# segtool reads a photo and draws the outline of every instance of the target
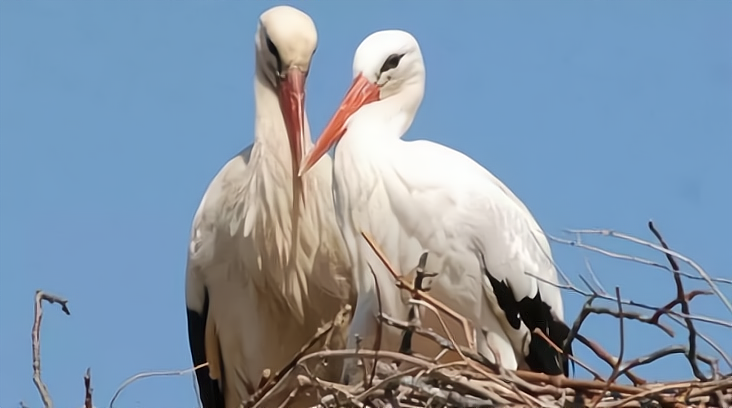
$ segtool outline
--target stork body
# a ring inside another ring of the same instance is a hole
[[[535,275],[554,283],[557,279],[549,245],[543,232],[525,205],[494,175],[464,154],[430,141],[404,141],[399,139],[410,127],[424,94],[425,71],[419,46],[411,35],[402,31],[391,30],[374,33],[362,42],[354,57],[354,82],[339,109],[304,162],[300,174],[307,174],[309,168],[337,142],[334,158],[334,189],[339,223],[353,261],[358,300],[348,340],[351,348],[356,332],[364,339],[374,339],[378,306],[375,282],[368,268],[374,268],[381,294],[381,310],[392,317],[407,320],[408,306],[390,276],[361,235],[361,231],[368,233],[395,267],[403,273],[413,270],[422,252],[429,251],[426,271],[438,273],[430,286],[433,296],[476,324],[478,352],[509,369],[525,368],[553,375],[567,373],[567,361],[539,336],[530,334],[537,327],[560,347],[569,332],[563,321],[563,305],[558,289],[527,274]],[[397,348],[398,333],[391,332],[382,343],[382,347]],[[423,318],[423,324],[442,332],[437,321]]]
[[[320,326],[333,318],[343,304],[353,302],[353,293],[349,283],[350,267],[346,249],[336,223],[331,190],[333,165],[328,157],[302,181],[296,175],[304,148],[312,146],[307,118],[304,112],[304,84],[317,41],[315,26],[307,15],[289,6],[278,6],[262,14],[256,36],[256,73],[254,83],[256,112],[254,142],[225,164],[209,185],[194,216],[189,247],[186,277],[186,298],[190,345],[194,364],[209,363],[209,367],[196,371],[203,408],[237,408],[257,387],[264,369],[279,370],[310,340]],[[320,374],[327,378],[339,378],[340,366],[333,364]],[[345,333],[335,333],[330,346],[336,348],[345,346]],[[303,195],[308,201],[306,206],[300,205]],[[298,406],[297,400],[289,406]]]

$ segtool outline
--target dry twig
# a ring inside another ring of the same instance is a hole
[[[33,380],[37,388],[43,402],[45,408],[53,408],[53,402],[47,387],[41,378],[40,334],[40,330],[43,312],[42,301],[59,304],[66,315],[71,315],[67,305],[68,301],[58,296],[46,293],[37,289],[35,296],[35,304],[34,323],[32,329],[33,370]]]
[[[327,323],[320,328],[307,344],[303,345],[300,350],[285,367],[281,369],[273,376],[247,400],[243,407],[259,406],[259,403],[268,395],[273,394],[277,384],[283,381],[284,377],[294,369],[305,353],[328,334],[332,330],[346,320],[350,320],[351,306],[346,303],[336,315],[332,321]]]
[[[682,311],[685,315],[690,315],[689,302],[694,291],[687,295],[684,290],[683,283],[681,277],[679,267],[670,250],[666,256],[671,267],[674,272],[674,279],[677,290],[677,298],[663,308],[670,310],[674,304],[680,304]],[[697,335],[693,320],[685,317],[686,328],[687,326],[689,334],[688,340],[689,344],[687,357],[695,376],[702,381],[706,381],[707,377],[702,372],[698,366],[697,361],[696,343]],[[648,221],[649,228],[659,241],[664,249],[668,250],[669,248],[665,241],[654,225],[652,221]],[[709,281],[712,286],[713,282]],[[656,312],[658,315],[661,311]]]
[[[717,284],[720,280],[711,278],[705,270],[694,261],[687,257],[665,247],[622,233],[610,230],[602,230],[586,229],[584,230],[571,230],[569,231],[578,234],[596,234],[605,235],[622,239],[649,247],[665,254],[669,257],[679,259],[685,262],[698,272],[701,278],[705,281],[719,298],[731,314],[732,312],[732,303],[724,295],[719,288]],[[676,271],[672,268],[671,272],[675,275],[682,274],[677,265]],[[657,234],[650,221],[649,223],[650,228]],[[732,281],[726,280],[721,280],[721,282],[728,283],[732,283]],[[690,278],[694,275],[685,275]]]
[[[87,368],[84,378],[85,391],[84,408],[93,408],[92,395],[91,381],[90,368]]]
[[[180,370],[152,371],[139,373],[125,380],[118,388],[113,395],[108,405],[108,408],[114,408],[114,403],[124,389],[131,384],[141,379],[152,377],[165,376],[177,376],[192,373],[203,367],[207,367],[209,363],[204,363],[191,368]]]

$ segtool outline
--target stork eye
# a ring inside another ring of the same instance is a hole
[[[397,67],[400,61],[405,54],[391,54],[386,60],[380,70],[380,73],[383,73],[391,69],[393,69]]]
[[[267,35],[266,40],[266,41],[268,49],[272,55],[276,58],[277,64],[277,70],[281,72],[281,62],[279,53],[276,47]]]
[[[269,51],[277,58],[279,58],[279,53],[276,47],[269,37],[267,37],[266,40],[267,46]]]

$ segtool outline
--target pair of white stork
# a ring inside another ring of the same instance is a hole
[[[533,331],[537,328],[559,346],[567,335],[559,289],[547,283],[558,279],[547,238],[525,205],[501,181],[466,155],[434,142],[400,140],[412,123],[424,95],[425,69],[419,45],[411,34],[398,30],[379,31],[368,36],[357,48],[353,62],[354,80],[340,107],[313,146],[305,110],[305,84],[317,43],[317,32],[311,17],[291,6],[276,6],[261,14],[255,39],[255,142],[226,163],[210,184],[195,214],[191,233],[186,276],[186,301],[191,352],[195,366],[208,361],[208,367],[196,371],[203,408],[235,408],[252,394],[266,368],[275,372],[285,366],[309,339],[347,303],[355,307],[351,325],[331,337],[330,348],[355,347],[358,336],[366,347],[375,340],[378,308],[391,317],[406,321],[409,305],[360,232],[367,232],[401,273],[413,270],[423,251],[429,252],[426,270],[439,273],[430,285],[432,295],[471,321],[477,329],[476,347],[483,356],[510,369],[522,368],[554,375],[567,374],[567,359]],[[326,379],[346,381],[356,361],[318,367]],[[384,330],[381,349],[398,350],[399,332]],[[423,325],[441,331],[440,323],[424,317]],[[326,153],[336,144],[333,159]],[[377,299],[375,278],[382,296]]]

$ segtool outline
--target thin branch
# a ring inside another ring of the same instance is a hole
[[[622,233],[610,230],[602,230],[586,229],[584,230],[569,230],[569,232],[580,234],[595,234],[611,236],[646,246],[666,254],[667,255],[681,260],[689,265],[698,272],[702,279],[706,281],[728,310],[732,314],[732,304],[724,295],[717,286],[716,279],[712,279],[704,269],[693,260],[677,252],[642,239],[638,238]],[[677,269],[673,274],[682,274]],[[732,283],[732,281],[728,282],[725,279],[725,283]]]
[[[606,293],[598,291],[591,287],[589,292],[579,288],[571,282],[565,284],[561,284],[550,281],[540,276],[531,273],[525,272],[525,274],[533,277],[543,282],[561,289],[568,290],[586,297],[594,296],[596,298],[614,302],[617,300],[614,297]],[[732,328],[732,322],[725,321],[706,316],[696,315],[691,315],[670,310],[666,313],[671,316],[674,316],[686,319],[691,319],[729,328]],[[622,304],[653,311],[659,311],[661,307],[654,306],[632,300],[621,299]]]
[[[682,354],[688,357],[689,353],[689,348],[681,345],[675,345],[673,346],[669,346],[651,353],[647,355],[638,357],[623,364],[619,370],[621,374],[627,370],[636,367],[649,364],[661,358],[676,354]],[[714,363],[715,359],[704,355],[696,354],[697,359],[706,363],[711,367]]]
[[[423,299],[441,311],[462,324],[469,347],[474,351],[476,346],[475,333],[472,323],[468,321],[465,317],[457,313],[443,303],[437,300],[424,291],[415,289],[410,283],[405,281],[401,275],[394,269],[389,261],[370,236],[370,235],[362,231],[361,234],[368,244],[397,282],[397,286],[401,289],[407,290],[414,299]]]
[[[558,352],[564,354],[571,360],[579,365],[589,373],[593,375],[594,379],[602,381],[603,377],[595,370],[590,367],[585,363],[572,355],[566,355],[563,350],[557,345],[543,332],[539,328],[535,328],[532,332],[532,334],[539,336]]]
[[[379,317],[382,313],[382,306],[381,291],[379,283],[375,272],[369,263],[369,269],[372,276],[374,280],[375,288],[377,299],[378,311]],[[374,348],[374,350],[378,352],[381,348],[383,332],[383,328],[380,319],[377,323],[377,330]],[[378,360],[377,356],[374,361],[370,375],[367,379],[367,387],[371,387],[376,374],[376,369]]]
[[[687,294],[683,294],[683,288],[681,293],[676,296],[679,296],[668,303],[664,306],[658,309],[651,318],[650,317],[651,322],[658,322],[661,316],[668,315],[674,306],[681,304],[685,302],[687,304],[697,296],[702,295],[709,295],[713,294],[712,292],[703,290],[693,290]],[[690,320],[689,318],[685,318],[685,320]]]
[[[285,375],[289,372],[296,366],[303,355],[319,341],[325,337],[333,328],[343,324],[343,322],[350,318],[351,310],[351,305],[345,304],[332,320],[321,327],[315,334],[293,357],[290,362],[277,372],[270,380],[266,382],[264,386],[256,390],[249,398],[244,406],[247,407],[255,406],[268,395],[272,393],[276,385],[281,382]]]
[[[555,242],[587,250],[593,252],[598,253],[611,258],[623,260],[659,268],[667,271],[673,273],[673,270],[667,266],[660,263],[636,256],[632,256],[615,252],[581,242],[578,240],[573,240],[552,236],[548,236],[548,238]],[[682,276],[692,280],[706,281],[703,277],[690,274],[686,272],[680,272]],[[728,279],[715,277],[712,281],[723,284],[732,285],[732,279]],[[575,232],[575,230],[568,230],[568,232]]]
[[[701,332],[697,331],[697,336],[715,350],[726,363],[732,370],[732,358],[715,342],[710,338]],[[672,320],[681,326],[686,327],[686,326],[681,319],[675,316],[667,316]]]
[[[53,408],[53,402],[47,387],[41,377],[40,335],[40,331],[43,311],[42,301],[59,304],[66,315],[71,315],[67,305],[68,301],[63,298],[37,290],[35,296],[35,304],[34,323],[32,329],[33,372],[33,380],[40,395],[45,408]]]
[[[208,366],[208,362],[187,369],[179,370],[157,371],[139,373],[125,380],[118,388],[113,395],[108,405],[108,408],[114,408],[114,403],[124,389],[131,384],[141,379],[145,378],[161,376],[176,376],[188,374],[197,371],[197,370]]]
[[[613,356],[601,346],[595,342],[586,338],[580,334],[576,334],[576,339],[596,354],[595,355],[606,363],[612,368],[618,358]],[[635,385],[643,385],[649,383],[645,379],[641,378],[629,370],[622,373]]]
[[[93,408],[92,396],[91,379],[90,368],[87,368],[86,372],[84,376],[85,396],[84,408]]]
[[[696,355],[696,344],[697,334],[692,320],[687,318],[685,321],[689,334],[688,340],[689,344],[687,356],[693,372],[696,377],[703,381],[709,380],[702,372],[698,366]],[[677,290],[677,299],[684,314],[689,315],[690,311],[688,297],[685,293],[682,280],[679,271],[679,267],[674,257],[670,252],[666,252],[666,256],[670,265],[674,272],[674,279]],[[659,231],[657,230],[652,221],[648,221],[648,227],[659,241],[664,249],[668,250],[669,248]]]
[[[615,288],[619,318],[619,332],[620,350],[611,374],[608,378],[601,394],[595,397],[593,401],[592,407],[595,408],[599,402],[602,395],[604,395],[608,388],[620,375],[620,369],[625,352],[625,334],[623,313],[620,291],[620,287]]]
[[[624,356],[625,350],[625,340],[624,317],[622,305],[620,301],[621,297],[620,292],[620,287],[615,288],[616,293],[619,318],[619,324],[620,348],[616,364],[613,370],[613,373],[610,377],[608,381],[610,382],[615,381],[618,375],[618,369],[622,362]]]
[[[409,309],[408,316],[409,326],[404,331],[401,342],[399,351],[410,355],[412,351],[412,339],[414,330],[417,326],[415,321],[418,320],[418,305],[412,304]],[[428,252],[424,252],[420,257],[415,272],[415,276],[413,282],[413,286],[416,290],[420,291],[424,290],[423,286],[423,282],[426,277],[432,276],[436,276],[436,274],[427,274],[425,271],[426,263],[428,256]]]

